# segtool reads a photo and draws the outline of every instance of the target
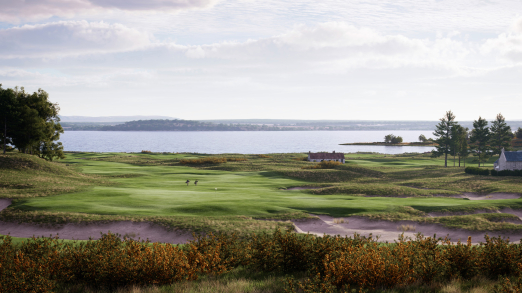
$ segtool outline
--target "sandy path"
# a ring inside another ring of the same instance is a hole
[[[519,242],[522,238],[522,232],[517,233],[505,232],[494,232],[472,231],[461,229],[450,229],[438,224],[433,224],[419,223],[411,221],[401,221],[395,222],[378,220],[376,221],[361,217],[356,216],[344,218],[348,223],[343,223],[335,224],[333,217],[322,215],[317,215],[318,219],[299,221],[294,222],[297,231],[301,233],[308,233],[322,236],[325,234],[330,235],[353,236],[354,232],[368,237],[371,233],[374,236],[380,235],[379,241],[387,241],[391,242],[395,241],[402,232],[396,228],[402,225],[409,225],[415,227],[415,231],[408,231],[403,234],[414,238],[414,234],[420,232],[426,236],[432,236],[435,234],[439,237],[444,237],[447,235],[454,241],[460,240],[464,242],[467,241],[468,236],[472,236],[472,243],[477,244],[484,240],[484,235],[509,237],[512,242]]]
[[[161,242],[166,243],[181,244],[193,239],[192,233],[185,231],[170,231],[163,227],[149,222],[142,222],[122,221],[106,223],[84,223],[76,224],[71,223],[63,225],[47,226],[37,225],[39,224],[4,222],[0,221],[0,234],[4,235],[8,234],[13,237],[52,236],[58,235],[60,239],[73,239],[78,240],[99,239],[102,233],[115,233],[135,239],[148,239],[152,242]],[[0,211],[11,205],[11,199],[0,199]]]

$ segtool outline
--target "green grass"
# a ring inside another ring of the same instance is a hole
[[[290,224],[282,222],[274,226],[273,222],[261,221],[256,219],[277,219],[284,220],[307,217],[307,214],[323,214],[339,217],[358,215],[392,219],[415,219],[417,213],[436,211],[470,211],[480,209],[497,209],[503,207],[522,208],[522,199],[474,201],[447,197],[464,192],[520,192],[521,177],[487,177],[464,174],[463,168],[443,167],[443,160],[431,158],[423,154],[384,155],[380,154],[346,154],[347,163],[332,169],[303,169],[314,164],[303,160],[305,154],[271,154],[265,158],[255,155],[225,154],[211,157],[243,158],[247,161],[188,166],[180,165],[179,160],[210,157],[210,155],[184,154],[68,153],[67,158],[60,163],[50,163],[28,155],[12,154],[0,157],[3,167],[0,179],[2,197],[16,198],[11,207],[0,213],[1,220],[63,224],[67,222],[126,220],[158,222],[168,227],[198,231],[259,231],[273,228],[278,225],[288,228]],[[317,186],[323,189],[288,191],[284,189],[296,186]],[[406,206],[414,210],[414,214],[402,212]],[[18,162],[26,162],[27,167],[16,167]],[[366,197],[362,195],[375,195],[387,197]],[[454,224],[440,220],[448,227]],[[192,182],[188,186],[184,183],[187,179]],[[198,186],[193,185],[194,180],[199,180]],[[494,221],[486,220],[497,226]],[[25,184],[27,188],[18,188]]]

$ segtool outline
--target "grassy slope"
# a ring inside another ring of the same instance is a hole
[[[509,206],[515,208],[522,208],[521,200],[505,200],[473,201],[443,197],[431,197],[432,194],[455,194],[468,191],[481,192],[510,192],[519,191],[520,178],[504,177],[483,177],[464,174],[462,168],[442,168],[443,160],[416,155],[388,156],[372,154],[348,154],[348,163],[334,170],[306,170],[301,168],[312,164],[301,160],[304,156],[300,154],[275,154],[268,158],[260,158],[256,156],[228,155],[226,157],[246,157],[249,161],[193,167],[183,166],[178,163],[179,159],[201,157],[205,155],[169,154],[94,154],[79,153],[67,155],[66,164],[80,168],[88,175],[82,175],[59,164],[51,163],[65,170],[67,181],[36,187],[41,189],[40,194],[61,194],[52,196],[16,200],[11,208],[0,214],[3,219],[13,219],[25,221],[43,221],[45,215],[56,218],[49,221],[75,221],[86,217],[82,213],[91,214],[90,219],[131,219],[135,217],[152,217],[173,227],[204,229],[214,225],[214,230],[231,230],[238,221],[254,230],[261,228],[273,228],[272,224],[263,226],[249,217],[286,219],[304,216],[300,212],[331,215],[337,217],[356,215],[379,215],[394,219],[416,218],[419,213],[444,210],[449,211],[469,210]],[[285,191],[280,188],[313,185],[327,187],[319,190]],[[30,169],[23,169],[11,174],[7,182],[13,178],[19,181],[22,174],[34,172]],[[418,196],[413,198],[383,197],[362,197],[361,194],[380,195],[403,195]],[[3,192],[8,196],[17,192],[17,188],[6,188]],[[183,184],[187,180],[199,180],[198,186]],[[95,180],[106,183],[84,189]],[[404,207],[413,207],[415,212],[404,212]],[[63,194],[62,190],[74,192],[76,188],[82,191]],[[0,177],[0,184],[6,184],[5,177]],[[80,180],[88,177],[87,184]],[[221,228],[216,228],[216,222],[220,223]]]

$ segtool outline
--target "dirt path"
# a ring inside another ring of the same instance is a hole
[[[522,238],[522,232],[515,233],[471,231],[462,229],[450,229],[438,224],[431,224],[419,223],[411,221],[401,221],[395,222],[378,220],[376,221],[361,217],[356,216],[344,218],[345,223],[334,223],[334,218],[329,216],[321,215],[317,215],[318,219],[293,222],[297,231],[301,233],[308,233],[323,236],[324,234],[331,235],[351,236],[355,233],[365,236],[373,235],[374,236],[380,235],[379,241],[387,241],[391,242],[395,241],[402,232],[397,229],[402,225],[408,225],[415,228],[415,231],[408,231],[404,232],[404,236],[414,237],[414,234],[420,232],[426,236],[432,236],[435,234],[439,237],[444,237],[448,234],[450,239],[455,242],[459,240],[466,242],[469,235],[472,237],[472,243],[477,244],[484,241],[484,235],[509,237],[512,242],[519,242]]]
[[[78,240],[99,239],[102,233],[115,233],[135,239],[148,239],[153,242],[159,242],[177,244],[182,244],[194,238],[191,233],[184,231],[170,231],[165,228],[149,222],[142,222],[122,221],[106,223],[85,223],[75,224],[71,223],[63,225],[49,226],[42,226],[37,224],[4,222],[0,221],[0,234],[4,235],[8,234],[14,237],[51,236],[58,235],[60,239],[73,239]],[[0,212],[11,204],[11,199],[0,199]]]

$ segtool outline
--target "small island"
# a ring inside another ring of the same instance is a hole
[[[376,146],[374,145],[389,146],[421,146],[432,147],[437,145],[436,143],[432,142],[425,142],[427,143],[419,142],[404,142],[398,143],[392,144],[394,143],[376,142],[359,142],[355,143],[343,143],[338,145],[371,145]]]
[[[390,134],[385,136],[383,142],[368,142],[348,143],[344,143],[339,145],[371,145],[376,146],[374,145],[391,146],[421,146],[432,147],[438,144],[432,140],[434,139],[427,139],[422,133],[419,137],[419,142],[403,142],[403,138],[401,136],[397,136]]]

